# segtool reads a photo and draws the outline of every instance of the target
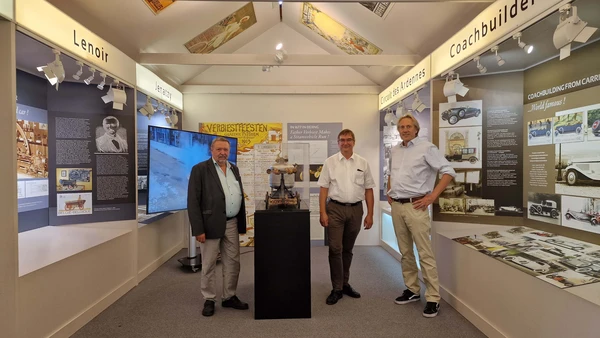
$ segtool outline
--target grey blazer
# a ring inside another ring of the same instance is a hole
[[[208,160],[193,166],[190,176],[188,188],[188,197],[187,201],[188,213],[193,236],[205,234],[207,239],[216,239],[221,238],[225,235],[226,221],[226,212],[225,195],[217,172],[212,157]],[[237,224],[239,233],[246,233],[246,217],[244,195],[242,183],[238,168],[234,165],[230,163],[235,177],[239,183],[242,194],[242,201],[240,209],[237,215]]]

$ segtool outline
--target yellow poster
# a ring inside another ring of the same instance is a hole
[[[176,1],[174,0],[142,0],[150,9],[155,15],[156,15],[167,7],[174,3]]]
[[[382,53],[381,49],[372,43],[333,19],[306,1],[303,5],[301,23],[335,45],[349,55],[376,55]]]
[[[254,215],[256,202],[264,198],[264,192],[268,190],[268,179],[268,175],[256,175],[256,161],[258,159],[267,163],[274,163],[276,157],[279,152],[262,152],[256,153],[255,149],[255,145],[262,144],[275,144],[280,145],[282,141],[283,123],[199,123],[199,132],[229,137],[237,138],[237,165],[239,169],[244,189],[244,195],[246,207],[247,230],[246,234],[240,235],[240,246],[254,246]],[[263,181],[266,177],[267,181]]]

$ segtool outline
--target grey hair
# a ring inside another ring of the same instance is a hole
[[[404,119],[410,119],[417,130],[417,135],[420,130],[420,126],[418,121],[412,114],[408,113],[408,114],[402,116],[398,121],[397,127],[399,131],[400,125],[400,121]]]
[[[212,140],[211,145],[211,149],[212,149],[214,144],[219,141],[226,142],[231,146],[230,142],[227,138],[220,136]]]

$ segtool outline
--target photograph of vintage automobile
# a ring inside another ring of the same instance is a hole
[[[461,168],[470,169],[474,168],[479,169],[482,167],[482,131],[481,127],[466,127],[464,128],[440,128],[439,135],[440,150],[444,152],[444,156],[450,163],[453,168]]]
[[[529,192],[528,196],[527,217],[533,220],[559,225],[561,224],[561,200],[559,195],[539,193],[535,193]]]
[[[556,194],[598,198],[600,198],[600,151],[599,143],[595,142],[582,142],[578,143],[557,144],[555,152],[555,190]]]
[[[65,194],[57,194],[57,216],[67,216],[87,214],[92,214],[92,193],[67,193]]]
[[[552,118],[547,118],[543,119],[540,119],[527,122],[528,146],[543,145],[552,144],[553,137],[552,132]]]
[[[466,214],[494,216],[495,214],[495,201],[490,199],[466,199]]]
[[[584,141],[584,113],[581,111],[572,113],[558,112],[553,120],[553,125],[554,143],[580,142]]]
[[[495,215],[500,216],[505,216],[522,215],[523,213],[523,208],[518,206],[508,206],[502,205],[497,208]]]
[[[449,214],[465,214],[465,199],[461,198],[439,198],[440,213]]]
[[[566,288],[593,283],[600,281],[600,279],[588,276],[584,274],[576,272],[572,270],[566,270],[560,272],[552,273],[545,275],[541,275],[536,277],[542,280],[560,288]]]
[[[591,108],[587,112],[587,141],[600,141],[600,105],[595,105],[588,108]]]
[[[439,128],[450,127],[473,126],[482,126],[482,100],[477,100],[475,101],[466,101],[450,103],[440,103],[439,108]]]
[[[562,215],[562,225],[567,227],[595,233],[600,233],[600,228],[598,220],[600,217],[600,199],[587,198],[583,197],[562,196],[562,203],[564,211]]]
[[[68,191],[92,191],[92,168],[56,168],[56,188],[57,192]]]

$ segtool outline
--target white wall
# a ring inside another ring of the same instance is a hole
[[[287,123],[332,122],[343,122],[343,127],[353,130],[357,139],[354,151],[367,159],[370,164],[375,181],[379,183],[379,126],[378,99],[377,95],[271,95],[245,94],[196,94],[184,93],[184,105],[186,109],[183,119],[183,128],[187,130],[198,131],[198,122],[284,122],[284,138],[287,137]],[[357,240],[357,245],[379,245],[380,231],[379,216],[374,214],[374,227],[367,231],[362,230]],[[311,228],[311,235],[314,239],[317,234],[322,234],[323,230],[313,221]],[[380,187],[375,187],[376,193]]]
[[[12,20],[14,17],[14,0],[0,0],[0,15]],[[1,40],[4,41],[6,40]]]
[[[185,230],[187,230],[186,222],[184,222],[185,212],[178,212],[174,214],[139,228],[137,232],[137,237],[138,241],[137,252],[138,283],[145,278],[159,267],[165,262],[187,245],[184,241]]]

